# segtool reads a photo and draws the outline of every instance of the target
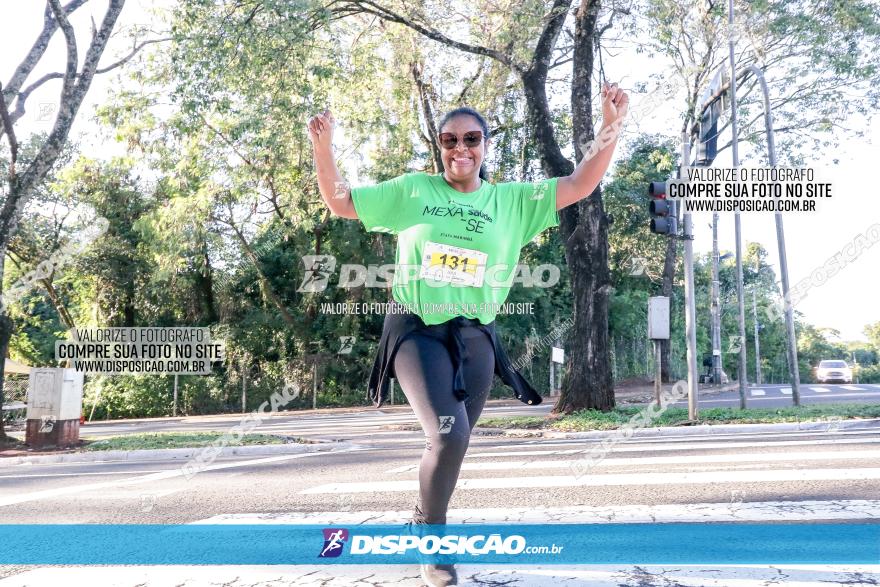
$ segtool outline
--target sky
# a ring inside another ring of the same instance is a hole
[[[818,213],[784,216],[785,234],[790,280],[793,285],[806,278],[871,225],[880,222],[880,206],[872,205],[874,178],[869,176],[880,160],[880,117],[874,116],[873,120],[848,122],[868,125],[864,138],[846,138],[835,152],[816,154],[809,164],[823,178],[831,182],[833,198]],[[808,294],[796,307],[814,326],[838,329],[842,340],[866,340],[862,330],[869,323],[880,321],[880,246],[879,242],[865,251],[822,285],[811,288]],[[0,23],[0,78],[5,84],[41,29],[43,3],[36,1],[0,0],[4,15]],[[80,137],[93,155],[108,157],[121,152],[121,146],[100,143],[92,118],[95,106],[103,102],[117,76],[109,74],[96,77],[72,131],[71,137]],[[633,50],[620,50],[612,57],[605,57],[604,68],[609,81],[621,80],[621,86],[630,92],[632,111],[637,111],[640,102],[649,97],[631,91],[643,72],[665,70],[667,65],[657,60],[646,67],[644,55],[636,55]],[[16,127],[20,140],[30,132],[50,130],[60,88],[60,80],[46,84],[30,97],[28,112]],[[745,252],[748,242],[760,242],[769,252],[769,262],[778,274],[778,248],[773,215],[742,215],[742,247]],[[668,103],[633,127],[642,132],[660,133],[674,138],[680,125],[675,103]],[[135,24],[156,24],[153,8],[172,5],[172,1],[127,0],[116,30]],[[107,0],[92,0],[73,15],[71,21],[78,33],[81,59],[86,49],[90,17],[100,23],[107,5]],[[56,33],[46,54],[29,81],[51,71],[63,71],[65,55],[62,34]],[[697,254],[711,252],[711,214],[694,216],[694,249]],[[719,229],[719,243],[722,251],[734,251],[733,214],[721,214]],[[106,65],[131,49],[131,39],[118,34],[111,41],[101,65]],[[731,166],[731,152],[729,148],[719,156],[713,166]],[[626,150],[626,142],[634,133],[623,135],[617,149],[617,156]],[[729,141],[729,134],[719,138],[719,145]],[[771,95],[779,89],[770,86]]]

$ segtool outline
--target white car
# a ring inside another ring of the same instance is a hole
[[[852,370],[844,360],[822,360],[819,364],[816,370],[816,379],[818,383],[825,383],[833,381],[841,381],[845,383],[852,383]]]

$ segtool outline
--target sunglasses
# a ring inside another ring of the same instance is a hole
[[[480,145],[482,141],[482,131],[470,131],[465,133],[462,137],[457,136],[456,134],[447,132],[441,133],[438,135],[440,145],[446,149],[454,149],[458,144],[460,138],[466,147],[471,148]]]

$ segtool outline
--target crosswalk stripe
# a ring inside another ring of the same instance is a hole
[[[788,387],[785,387],[780,389],[780,392],[785,395],[791,395],[792,393],[792,388]]]
[[[744,454],[716,454],[666,457],[616,458],[606,458],[597,464],[604,467],[621,466],[672,465],[681,464],[720,463],[769,462],[837,460],[880,460],[880,451],[872,450],[845,452],[837,451],[813,452],[791,452]],[[552,461],[529,461],[473,462],[462,464],[462,470],[504,470],[527,469],[565,469],[576,465],[579,460],[556,460]],[[389,473],[400,473],[418,471],[418,465],[408,465],[387,471]]]
[[[824,387],[820,387],[812,386],[808,389],[810,389],[818,393],[826,393],[831,392],[831,389]]]
[[[847,390],[854,391],[865,391],[865,388],[860,387],[851,385],[841,385],[840,387]]]
[[[693,444],[698,445],[706,441],[714,442],[724,440],[769,441],[776,439],[783,440],[814,437],[821,438],[825,435],[826,430],[820,428],[813,430],[762,431],[758,432],[746,433],[735,430],[728,430],[721,432],[712,431],[711,426],[707,432],[698,434],[689,434],[682,436],[632,436],[621,444],[630,445],[649,443],[672,444]],[[514,450],[521,446],[525,447],[536,446],[546,447],[555,446],[578,446],[592,442],[601,442],[600,438],[574,438],[546,439],[525,441],[510,448]],[[880,418],[872,418],[865,420],[858,420],[859,424],[868,425],[857,428],[835,431],[839,435],[848,435],[866,437],[880,437]],[[822,421],[815,421],[815,425]]]
[[[52,499],[80,493],[101,490],[109,488],[123,487],[181,477],[186,475],[181,462],[181,467],[159,472],[127,478],[86,484],[62,486],[58,488],[40,491],[32,491],[25,493],[0,496],[0,507],[35,501],[42,499]],[[268,457],[262,457],[246,460],[206,465],[201,471],[213,471],[275,463],[310,457],[331,452],[352,452],[351,448],[347,448],[336,451],[310,452]]]
[[[765,396],[766,394],[765,390],[761,389],[755,389],[751,390],[751,395],[754,396]]]
[[[612,453],[630,452],[681,451],[736,448],[810,446],[869,443],[868,444],[880,443],[880,438],[844,438],[840,439],[780,441],[776,442],[714,442],[671,444],[640,444],[633,446],[622,443],[614,446]],[[467,454],[466,458],[520,457],[527,456],[539,456],[568,455],[589,452],[590,448],[554,450],[498,451],[476,452]]]
[[[458,489],[483,489],[600,486],[679,485],[766,482],[834,481],[839,483],[844,481],[880,479],[880,468],[855,468],[851,469],[782,469],[753,471],[731,470],[698,472],[652,473],[632,473],[573,476],[566,475],[554,476],[513,477],[459,479]],[[407,492],[418,491],[419,480],[400,481],[346,482],[324,484],[300,491],[298,494],[375,493],[390,491]]]
[[[600,506],[522,507],[500,508],[465,508],[448,510],[447,523],[537,523],[546,522],[585,523],[709,522],[744,521],[801,521],[835,519],[880,519],[880,500],[841,500],[829,501],[807,500],[809,501],[725,502],[682,504],[613,504]],[[272,512],[221,514],[190,523],[194,525],[213,524],[233,524],[237,525],[258,524],[392,524],[409,521],[413,510],[389,510],[381,511]]]

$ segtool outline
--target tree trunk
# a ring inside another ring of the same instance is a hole
[[[2,406],[5,400],[4,396],[5,372],[4,374],[5,366],[6,356],[13,329],[13,324],[7,313],[3,312],[0,316],[0,440],[6,440],[7,436],[5,432],[5,424]]]
[[[251,261],[258,275],[262,293],[267,301],[276,307],[284,320],[289,326],[295,324],[295,320],[284,305],[282,301],[273,288],[270,282],[262,270],[259,259],[258,258],[244,236],[237,227],[229,223],[241,243],[246,255]]]
[[[66,307],[55,289],[53,284],[50,278],[46,278],[41,281],[52,303],[62,322],[69,331],[75,328],[75,324]]]
[[[136,323],[136,311],[134,297],[135,297],[133,280],[135,276],[131,276],[131,280],[125,290],[125,297],[123,307],[123,322],[122,326],[127,327],[134,327]]]
[[[210,324],[217,321],[216,305],[213,293],[213,279],[212,268],[208,252],[207,243],[202,238],[202,252],[204,259],[204,268],[199,274],[199,286],[203,302],[205,306],[205,313],[204,318],[206,323]]]
[[[426,128],[428,133],[427,140],[427,146],[430,152],[434,173],[440,173],[443,169],[443,165],[438,143],[438,130],[435,125],[434,116],[434,112],[431,103],[431,91],[423,79],[421,63],[413,61],[410,65],[410,70],[416,85],[419,102],[426,124]]]
[[[560,223],[565,243],[566,260],[571,271],[572,287],[574,298],[574,324],[568,373],[562,387],[562,392],[554,408],[555,412],[568,413],[580,409],[591,408],[604,411],[612,409],[615,405],[609,348],[608,323],[609,298],[611,291],[607,243],[608,219],[603,206],[601,189],[599,185],[590,196],[560,211]],[[592,95],[591,78],[594,60],[593,53],[599,2],[582,2],[577,10],[575,25],[575,45],[573,59],[572,104],[575,156],[578,162],[583,158],[582,146],[588,145],[595,137],[592,113]]]
[[[5,363],[8,346],[13,330],[13,324],[8,315],[8,310],[4,304],[0,309],[0,441],[4,441],[8,438],[5,432],[5,421],[2,407],[5,401],[4,393],[5,375]],[[4,272],[4,263],[6,255],[6,243],[0,243],[0,298],[2,300]]]

